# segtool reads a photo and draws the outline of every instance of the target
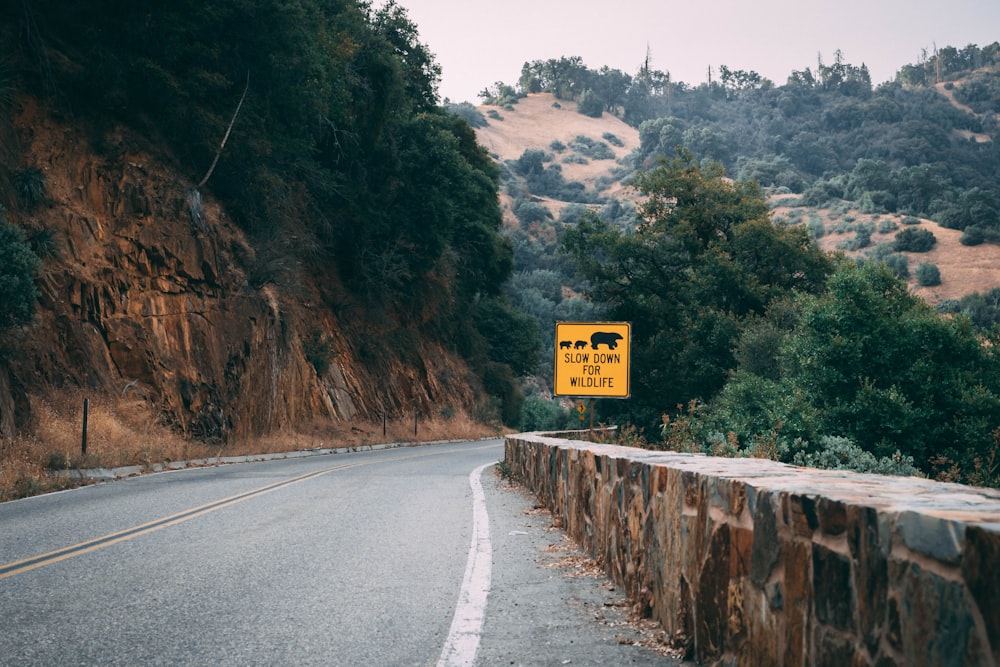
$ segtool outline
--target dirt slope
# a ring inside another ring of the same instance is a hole
[[[959,299],[974,292],[983,293],[1000,285],[1000,246],[989,244],[966,246],[960,243],[961,231],[943,227],[931,220],[923,219],[913,227],[926,229],[934,234],[936,243],[930,252],[922,253],[904,253],[909,259],[909,287],[932,305],[947,299]],[[833,252],[841,252],[852,257],[862,257],[875,246],[884,243],[892,243],[896,234],[907,226],[902,223],[903,215],[870,215],[851,210],[844,213],[844,217],[851,217],[855,223],[871,222],[878,231],[880,222],[889,223],[891,229],[885,233],[877,231],[871,235],[871,246],[860,251],[844,251],[839,248],[856,235],[854,231],[837,231],[839,217],[825,209],[797,209],[806,210],[822,219],[827,233],[817,241],[821,248]],[[926,261],[938,266],[942,282],[939,286],[925,287],[918,285],[915,274],[918,266]],[[780,206],[771,211],[774,219],[787,219],[795,209]]]
[[[601,118],[592,118],[579,113],[575,102],[556,99],[550,92],[527,95],[510,109],[487,105],[478,108],[487,118],[489,125],[476,130],[478,141],[500,162],[518,159],[526,150],[533,149],[553,153],[555,162],[561,165],[563,175],[567,181],[581,181],[591,189],[600,177],[608,175],[618,165],[618,161],[639,146],[639,132],[611,114],[604,113]],[[586,165],[563,161],[573,152],[568,150],[561,154],[555,154],[549,146],[556,140],[568,146],[578,136],[608,143],[616,159],[599,160],[589,159]],[[617,183],[602,194],[622,197],[625,187]],[[613,145],[602,137],[609,134],[617,138],[622,146]],[[550,208],[557,212],[563,203],[549,201]]]

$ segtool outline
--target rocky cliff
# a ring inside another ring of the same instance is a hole
[[[248,437],[321,421],[364,421],[415,410],[428,415],[447,406],[459,410],[471,407],[475,394],[463,361],[382,317],[375,324],[362,306],[321,273],[302,265],[284,266],[281,280],[268,279],[266,246],[252,244],[210,194],[211,183],[202,191],[203,222],[194,225],[187,201],[193,185],[151,139],[122,128],[100,133],[64,122],[34,99],[21,99],[13,106],[13,132],[6,150],[15,162],[2,169],[7,180],[16,169],[37,168],[44,174],[45,202],[25,209],[8,196],[8,218],[31,234],[44,230],[53,239],[39,280],[40,298],[33,324],[16,332],[0,362],[0,432],[31,428],[30,399],[42,391],[79,387],[117,394],[132,392],[156,406],[164,423],[200,439],[217,440]],[[403,333],[414,342],[403,354],[387,343]]]

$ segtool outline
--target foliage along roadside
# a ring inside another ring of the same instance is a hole
[[[629,232],[586,216],[564,235],[564,247],[593,286],[590,294],[610,319],[632,322],[633,396],[625,401],[601,402],[601,414],[615,422],[633,424],[650,444],[659,428],[663,446],[682,446],[717,453],[764,455],[786,461],[815,464],[852,456],[858,468],[934,475],[944,472],[955,481],[1000,484],[1000,462],[994,463],[1000,431],[1000,331],[980,336],[966,316],[945,317],[909,291],[891,269],[880,263],[858,264],[821,253],[802,228],[770,223],[764,198],[755,183],[726,180],[720,164],[697,165],[690,153],[682,152],[636,179],[645,200],[640,209],[645,223]]]
[[[378,8],[351,0],[182,1],[148,6],[120,0],[66,3],[33,0],[0,6],[0,81],[6,89],[40,97],[91,133],[96,143],[119,122],[138,129],[179,162],[178,169],[195,180],[217,156],[219,160],[204,188],[224,203],[228,214],[248,232],[261,257],[281,258],[267,263],[276,270],[250,271],[254,288],[270,282],[294,284],[305,270],[332,287],[324,291],[334,308],[353,300],[375,321],[397,318],[401,329],[416,328],[464,355],[505,406],[504,414],[517,413],[518,392],[509,372],[497,371],[494,349],[475,326],[474,312],[486,301],[504,302],[501,287],[513,268],[510,244],[498,234],[502,218],[496,198],[499,172],[465,121],[438,105],[439,69],[403,9],[391,1]],[[13,164],[27,160],[12,143],[2,147]],[[245,90],[238,117],[231,111]]]

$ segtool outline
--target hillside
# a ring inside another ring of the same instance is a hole
[[[610,160],[589,160],[584,164],[562,159],[558,162],[567,181],[579,180],[594,189],[599,178],[609,176],[620,160],[639,147],[639,131],[608,113],[597,119],[578,113],[576,101],[558,101],[550,92],[527,95],[508,109],[487,104],[479,109],[488,119],[488,126],[476,129],[477,140],[500,162],[517,159],[527,150],[552,151],[551,146],[555,140],[568,146],[579,135],[601,142],[606,134],[617,137],[622,145],[608,144],[615,157]],[[627,196],[627,191],[618,180],[604,194],[608,196]],[[566,202],[550,202],[555,214]]]
[[[128,128],[117,126],[100,140],[107,152],[96,153],[75,128],[53,117],[36,99],[21,98],[13,125],[23,140],[23,157],[44,172],[47,202],[19,219],[28,230],[48,229],[54,249],[43,265],[37,318],[20,335],[6,369],[22,390],[0,402],[0,424],[31,427],[30,399],[43,400],[46,388],[72,390],[77,387],[135,398],[159,411],[162,422],[206,441],[244,440],[277,431],[319,428],[325,423],[369,423],[405,410],[431,415],[445,406],[471,410],[475,399],[469,384],[444,380],[467,374],[463,360],[427,339],[419,341],[405,361],[390,350],[373,350],[370,339],[393,334],[393,322],[365,322],[343,292],[342,316],[322,305],[337,285],[323,284],[302,267],[284,267],[284,279],[261,281],[267,250],[256,249],[216,199],[204,196],[204,231],[195,227],[187,215],[186,184],[167,154]]]
[[[905,216],[891,215],[865,214],[846,205],[843,213],[827,208],[814,209],[799,207],[790,208],[781,204],[789,196],[773,196],[773,219],[784,220],[814,217],[823,221],[825,232],[817,241],[820,247],[831,252],[841,252],[855,258],[864,257],[866,250],[846,250],[843,246],[856,236],[856,226],[867,224],[876,230],[871,234],[871,245],[866,251],[880,244],[891,244],[897,232],[907,227],[927,230],[934,234],[937,242],[930,251],[921,253],[903,252],[909,263],[909,275],[907,282],[911,290],[933,305],[947,299],[957,300],[974,292],[984,293],[1000,286],[1000,246],[993,244],[967,246],[960,243],[962,231],[946,228],[931,220],[921,219],[913,225],[903,223]],[[941,285],[924,287],[918,284],[915,274],[916,267],[923,262],[934,263],[941,273]],[[844,219],[850,220],[852,224],[845,224]],[[879,231],[882,224],[887,231]]]
[[[554,157],[566,179],[581,182],[590,190],[597,190],[599,179],[609,179],[631,153],[639,148],[639,131],[615,116],[605,113],[599,119],[578,114],[576,102],[556,99],[550,92],[526,95],[508,108],[485,104],[478,109],[488,118],[488,125],[476,130],[478,140],[501,163],[517,160],[526,150],[552,151],[550,147],[555,140],[567,144],[580,135],[596,139],[610,134],[620,139],[623,146],[610,145],[615,160],[591,160],[584,164]],[[914,227],[931,231],[938,241],[933,249],[925,253],[903,253],[909,260],[908,284],[913,291],[932,304],[948,299],[957,299],[974,292],[985,292],[1000,286],[1000,244],[969,246],[960,244],[961,230],[947,228],[927,218],[918,218]],[[903,228],[904,215],[864,213],[850,202],[840,202],[836,208],[803,206],[796,195],[776,194],[769,195],[773,208],[772,219],[804,223],[809,217],[823,221],[824,233],[816,240],[823,250],[844,253],[853,257],[864,257],[866,250],[844,250],[845,243],[855,236],[855,227],[868,223],[875,228],[868,251],[882,243],[892,243],[895,233]],[[922,262],[935,263],[941,274],[941,285],[923,288],[916,282],[915,269]],[[636,194],[617,180],[600,192],[608,198],[633,199]],[[535,200],[544,204],[556,219],[569,202],[534,196]],[[508,225],[518,226],[511,210],[512,197],[504,193],[502,200]],[[953,94],[942,84],[935,89],[959,108],[973,112],[956,101]],[[988,135],[974,135],[975,141],[988,141]]]
[[[128,428],[94,428],[95,452],[146,462],[165,453],[160,444],[168,440],[209,447],[234,447],[264,439],[313,442],[331,437],[372,440],[387,423],[474,422],[489,433],[516,421],[519,407],[515,373],[491,339],[517,318],[498,297],[511,269],[511,248],[499,234],[503,216],[496,201],[498,171],[467,125],[438,106],[432,60],[403,10],[391,3],[381,8],[355,3],[208,0],[191,6],[35,1],[0,5],[0,325],[0,462],[30,461],[35,478],[44,466],[77,460],[81,398],[93,399],[95,412]]]

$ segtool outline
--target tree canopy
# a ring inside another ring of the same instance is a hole
[[[484,369],[486,342],[469,343],[481,333],[467,326],[478,299],[498,295],[512,268],[512,246],[500,236],[501,214],[497,197],[499,171],[465,120],[438,105],[439,67],[403,8],[392,0],[379,6],[351,0],[183,0],[167,3],[83,0],[69,4],[48,0],[27,0],[0,5],[0,56],[13,85],[37,95],[78,122],[89,124],[95,137],[118,122],[136,128],[180,163],[180,169],[195,184],[216,156],[224,134],[228,139],[204,188],[226,205],[226,210],[262,251],[294,256],[281,266],[303,267],[349,290],[363,307],[399,318],[402,326],[418,325],[447,345],[481,357],[472,365]]]
[[[743,350],[769,332],[773,340],[764,359],[752,364],[744,360],[709,407],[713,426],[734,433],[745,446],[768,434],[781,432],[790,456],[796,451],[815,452],[825,436],[843,437],[877,457],[891,457],[898,452],[913,458],[917,467],[932,474],[936,460],[948,460],[967,474],[975,470],[977,458],[992,448],[1000,422],[1000,358],[994,341],[984,343],[965,316],[943,317],[908,289],[887,266],[869,262],[860,267],[846,261],[840,265],[821,294],[799,294],[783,311],[782,327],[775,328],[775,320],[762,320],[746,332],[740,346]]]
[[[604,411],[621,411],[642,426],[657,424],[662,411],[695,399],[706,400],[720,390],[734,364],[733,345],[749,322],[764,314],[771,302],[794,291],[820,291],[831,268],[830,260],[812,244],[803,229],[771,224],[761,191],[755,183],[728,180],[719,164],[698,165],[689,152],[681,152],[674,159],[638,176],[635,183],[644,200],[639,210],[643,222],[632,233],[588,215],[564,234],[564,246],[592,287],[591,296],[605,308],[608,319],[632,322],[632,351],[634,367],[642,370],[633,378],[633,398],[622,403],[605,405]]]

